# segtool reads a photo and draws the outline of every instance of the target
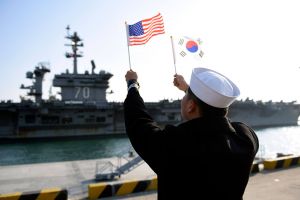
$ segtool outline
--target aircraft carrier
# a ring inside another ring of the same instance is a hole
[[[52,86],[61,88],[61,99],[51,96],[47,100],[42,99],[42,84],[45,74],[51,72],[47,65],[40,63],[36,66],[34,70],[26,73],[27,78],[33,80],[33,85],[27,86],[21,85],[21,89],[29,90],[27,95],[34,98],[32,99],[21,98],[21,102],[3,101],[0,102],[0,139],[48,138],[84,136],[103,135],[116,135],[125,134],[125,130],[122,103],[108,102],[106,98],[107,90],[109,87],[109,80],[113,75],[102,70],[95,72],[96,67],[93,61],[91,61],[91,71],[86,71],[82,74],[78,73],[77,68],[77,58],[83,56],[78,52],[78,48],[83,46],[82,40],[76,32],[69,34],[69,27],[66,38],[72,42],[66,46],[72,47],[72,53],[66,53],[66,57],[73,59],[73,73],[69,73],[68,69],[65,73],[55,75]],[[233,121],[241,121],[253,127],[261,127],[297,125],[300,112],[300,105],[293,102],[266,102],[254,101],[248,99],[244,101],[236,101],[231,107],[229,111],[229,118]],[[181,121],[180,108],[180,100],[174,101],[163,100],[158,102],[145,102],[148,108],[150,113],[158,122],[162,127],[166,124],[176,124]]]

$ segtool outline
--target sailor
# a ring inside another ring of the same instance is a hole
[[[230,106],[240,94],[238,87],[229,79],[223,75],[215,71],[204,68],[194,68],[191,74],[189,86],[181,75],[175,75],[173,84],[179,89],[186,93],[181,101],[181,113],[183,122],[176,126],[172,125],[166,125],[163,129],[159,126],[147,111],[142,98],[139,93],[139,86],[137,73],[131,70],[127,72],[125,76],[128,87],[128,93],[124,105],[125,123],[126,131],[132,145],[136,151],[152,169],[157,174],[158,180],[158,199],[180,199],[241,200],[247,184],[253,161],[258,150],[259,143],[256,134],[250,127],[243,123],[239,122],[230,122],[226,115]]]

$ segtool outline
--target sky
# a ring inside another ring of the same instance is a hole
[[[168,0],[160,1],[130,0],[84,0],[0,0],[0,100],[12,100],[16,102],[20,102],[20,97],[25,95],[27,91],[19,89],[21,84],[31,85],[31,80],[26,79],[25,72],[33,70],[39,62],[48,62],[52,73],[45,74],[43,89],[43,98],[47,100],[54,75],[73,71],[72,60],[65,58],[64,54],[71,49],[64,45],[69,43],[65,38],[67,25],[71,28],[70,33],[76,31],[83,40],[84,47],[79,50],[83,52],[84,57],[78,59],[78,72],[83,74],[86,70],[91,71],[90,61],[94,60],[97,72],[104,70],[113,74],[109,86],[113,93],[107,95],[108,101],[123,102],[126,96],[126,84],[124,76],[129,68],[125,22],[132,24],[160,13],[163,17],[165,28],[165,34],[154,36],[149,42],[144,45],[130,47],[130,52],[132,69],[138,73],[141,94],[145,101],[157,101],[165,99],[173,100],[182,99],[183,93],[173,86],[173,77],[175,73],[170,36],[187,36],[201,39],[204,55],[201,60],[187,59],[177,60],[176,66],[178,74],[182,74],[189,83],[192,68],[197,67],[203,67],[215,70],[230,78],[240,88],[241,94],[239,99],[250,99],[266,101],[300,101],[299,87],[300,83],[300,49],[299,2],[291,0],[282,1],[276,0],[253,0],[249,1],[239,0]],[[57,94],[60,89],[52,87],[52,93]]]

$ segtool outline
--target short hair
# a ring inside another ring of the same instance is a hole
[[[218,117],[223,117],[227,115],[228,111],[228,107],[224,108],[219,108],[211,106],[199,99],[192,91],[189,86],[187,91],[187,95],[188,99],[192,99],[194,101],[201,111],[203,116]]]

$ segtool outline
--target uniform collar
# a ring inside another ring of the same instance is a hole
[[[201,130],[208,130],[216,132],[225,132],[223,131],[230,132],[235,132],[235,130],[232,126],[229,119],[226,117],[199,117],[185,122],[180,125],[186,128],[188,128],[190,127],[192,129],[198,128]]]

